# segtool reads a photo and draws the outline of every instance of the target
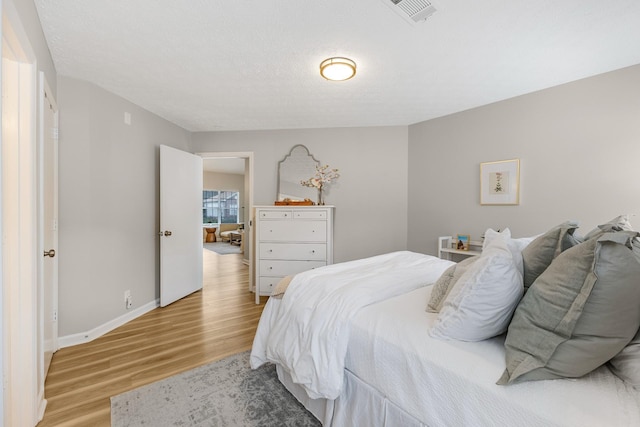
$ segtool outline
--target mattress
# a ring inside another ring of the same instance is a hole
[[[640,392],[622,382],[604,366],[582,378],[528,382],[506,386],[499,386],[495,384],[505,368],[503,336],[476,343],[438,340],[429,336],[427,332],[437,315],[424,311],[432,287],[428,286],[361,309],[351,322],[350,336],[345,365],[348,371],[375,389],[386,399],[422,423],[432,426],[640,426]]]

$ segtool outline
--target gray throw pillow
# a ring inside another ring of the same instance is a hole
[[[599,237],[606,232],[615,231],[634,231],[629,221],[629,215],[621,215],[603,224],[599,225],[584,236],[582,240],[585,241],[595,237]]]
[[[614,374],[615,374],[627,383],[640,390],[640,328],[632,341],[618,354],[614,358],[609,361],[609,366]],[[640,264],[640,239],[637,237],[632,240],[632,249],[636,259]]]
[[[629,344],[619,353],[615,357],[609,361],[609,366],[612,372],[627,383],[640,390],[640,328],[638,332],[630,344]]]
[[[529,288],[540,274],[551,264],[552,260],[565,250],[578,244],[580,242],[573,235],[578,226],[575,222],[568,221],[553,228],[535,239],[522,251],[522,255],[524,267],[524,273],[523,277],[525,290]]]
[[[462,275],[466,272],[470,265],[474,263],[479,257],[477,255],[465,259],[449,267],[434,284],[427,306],[426,312],[439,313],[445,301],[451,290]]]
[[[639,233],[622,231],[606,234],[597,239],[591,239],[560,254],[538,278],[525,295],[519,305],[510,324],[505,342],[506,356],[506,369],[498,384],[509,384],[522,381],[582,376],[602,365],[619,353],[632,339],[640,327],[640,264],[634,254],[632,241]]]

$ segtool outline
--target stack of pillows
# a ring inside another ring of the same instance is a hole
[[[534,238],[512,239],[508,229],[501,232],[487,230],[481,255],[466,259],[446,270],[434,285],[426,310],[439,314],[429,333],[432,337],[465,341],[481,341],[507,332],[505,341],[506,369],[497,383],[503,385],[532,380],[581,377],[606,363],[615,374],[630,385],[640,389],[640,233],[634,232],[626,215],[615,218],[580,237],[576,235],[577,223],[565,222]]]

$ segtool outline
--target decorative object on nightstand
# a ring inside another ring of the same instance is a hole
[[[481,254],[483,243],[479,241],[475,241],[469,240],[469,235],[458,235],[458,237],[462,236],[466,238],[467,249],[460,249],[458,248],[460,241],[457,237],[455,240],[452,236],[442,236],[438,238],[438,258],[453,260],[452,258],[464,258]]]
[[[456,249],[468,251],[469,249],[470,236],[468,235],[464,235],[458,234],[457,236],[457,240]]]

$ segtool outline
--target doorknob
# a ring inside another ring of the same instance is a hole
[[[44,251],[44,255],[45,257],[48,256],[52,258],[55,257],[55,250],[53,249],[48,250],[50,251]]]
[[[172,232],[170,231],[165,231],[164,234],[164,236],[168,236],[167,237],[172,235]]]

